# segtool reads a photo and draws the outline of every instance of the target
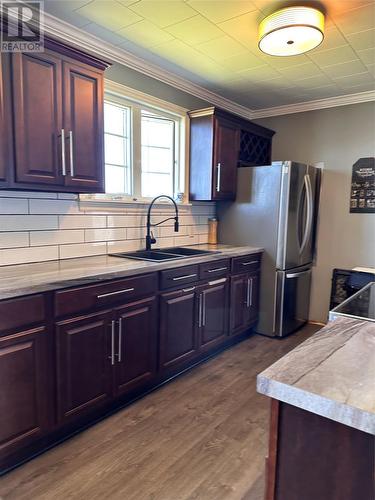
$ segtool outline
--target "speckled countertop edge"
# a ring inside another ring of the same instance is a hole
[[[259,393],[330,419],[375,436],[375,380],[374,376],[375,356],[375,325],[370,322],[346,318],[340,318],[328,323],[325,327],[257,376],[257,389]]]
[[[108,280],[121,278],[196,264],[255,253],[263,252],[263,248],[244,246],[220,245],[206,245],[202,244],[192,246],[196,248],[220,252],[211,254],[163,262],[152,262],[114,257],[106,255],[91,257],[86,257],[39,263],[0,267],[0,300],[4,300],[17,297],[50,291],[58,290],[74,286],[97,283]]]

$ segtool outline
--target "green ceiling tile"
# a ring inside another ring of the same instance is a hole
[[[353,34],[346,36],[351,46],[356,50],[363,50],[375,47],[375,29],[368,30]]]
[[[223,32],[215,25],[200,15],[197,15],[193,17],[168,27],[165,29],[175,37],[190,45],[196,45],[219,37],[223,36]]]
[[[247,49],[227,35],[223,35],[222,37],[197,45],[196,49],[210,57],[216,61],[220,61],[226,58],[231,57],[235,55],[243,53],[247,53]]]
[[[319,52],[309,52],[309,58],[313,60],[317,64],[322,67],[331,66],[331,65],[358,59],[357,58],[356,54],[353,50],[349,45],[341,47]]]
[[[151,47],[168,41],[173,40],[173,36],[167,32],[159,28],[146,20],[142,20],[142,21],[122,29],[116,32],[128,40],[141,46],[142,47]]]
[[[133,24],[143,19],[135,13],[116,1],[108,0],[94,0],[94,1],[79,8],[76,12],[85,17],[89,20],[111,31],[116,31],[122,28]]]
[[[256,8],[252,2],[247,0],[221,0],[217,1],[207,0],[189,0],[188,4],[197,11],[212,21],[216,23],[230,19],[248,12],[256,10]]]
[[[162,28],[182,21],[194,16],[198,13],[182,0],[142,0],[130,6],[130,9],[134,11],[137,14],[148,20]]]

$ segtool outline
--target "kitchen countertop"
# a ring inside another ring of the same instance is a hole
[[[0,267],[0,300],[76,286],[94,283],[107,280],[131,276],[149,272],[153,272],[216,260],[249,254],[263,252],[262,248],[246,246],[218,245],[201,244],[191,247],[206,250],[220,251],[220,253],[209,254],[200,256],[161,262],[153,262],[122,258],[105,255],[101,256],[79,258],[31,264],[25,264]]]
[[[375,435],[375,324],[367,321],[341,317],[329,323],[309,339],[257,376],[257,390],[262,394],[365,432]]]

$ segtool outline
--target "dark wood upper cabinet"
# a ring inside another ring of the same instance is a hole
[[[101,71],[88,68],[81,64],[63,62],[63,74],[64,104],[63,109],[67,151],[66,155],[67,169],[66,185],[71,187],[78,191],[86,190],[99,192],[103,190],[104,176],[104,145],[103,100],[103,80]]]
[[[36,328],[17,331],[12,334],[0,337],[0,376],[1,386],[0,409],[0,472],[4,465],[3,458],[21,447],[29,444],[34,440],[42,436],[51,424],[51,394],[49,388],[50,375],[48,369],[51,354],[48,350],[48,332],[44,325]]]
[[[9,68],[9,55],[0,52],[0,187],[6,187],[8,180],[8,173],[11,166],[11,144],[12,122],[12,117],[11,110],[9,106],[10,99],[9,96],[9,83],[10,85],[9,77],[10,73]]]
[[[11,65],[2,65],[5,75],[12,83],[11,115],[14,121],[14,141],[15,161],[9,177],[9,188],[14,189],[26,189],[71,192],[104,192],[104,167],[103,80],[104,70],[108,64],[82,52],[47,38],[45,42],[46,50],[41,53],[13,53],[11,57]],[[1,133],[4,126],[4,107],[1,101],[2,90],[0,88],[0,121]],[[0,153],[0,186],[3,179],[3,153]]]
[[[184,364],[195,357],[198,352],[197,330],[198,324],[198,319],[197,296],[195,292],[195,287],[187,285],[186,289],[178,290],[173,292],[165,293],[160,296],[160,369],[163,371],[171,369],[172,370]]]
[[[111,399],[112,391],[111,331],[111,312],[107,311],[60,322],[56,324],[57,366],[57,409],[59,422],[64,422],[85,415],[90,411],[95,410]]]
[[[12,74],[14,102],[15,148],[15,182],[59,186],[64,186],[64,179],[61,160],[62,154],[61,134],[62,130],[62,111],[61,90],[62,64],[60,55],[47,51],[43,53],[14,53],[12,57],[13,74]]]
[[[157,316],[156,297],[141,300],[121,307],[116,310],[116,329],[117,329],[114,348],[115,352],[114,378],[115,384],[114,390],[116,396],[120,396],[140,387],[149,382],[155,377],[157,366]]]
[[[201,315],[199,322],[199,345],[201,350],[210,349],[224,340],[227,334],[228,293],[228,279],[224,278],[211,283],[204,285],[200,289],[199,297],[200,307],[199,307]]]
[[[230,200],[235,199],[237,186],[237,167],[242,166],[266,164],[271,163],[271,148],[273,131],[260,126],[240,117],[213,107],[190,112],[190,199],[199,201],[224,200]]]

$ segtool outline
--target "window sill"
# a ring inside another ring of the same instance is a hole
[[[116,209],[134,207],[140,208],[143,207],[148,207],[153,198],[135,198],[130,196],[126,196],[105,194],[81,194],[79,197],[81,208],[87,211],[91,210],[95,211],[99,208],[109,208]],[[192,206],[192,203],[186,200],[180,201],[175,200],[177,205],[180,207],[187,207]],[[155,203],[155,206],[171,206],[170,200],[161,200]]]

